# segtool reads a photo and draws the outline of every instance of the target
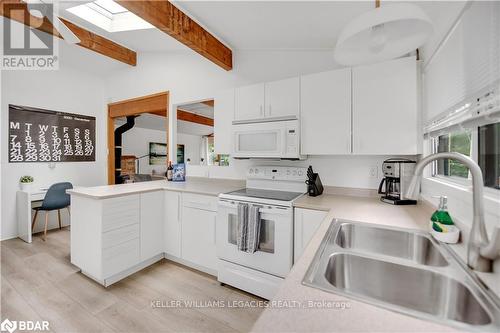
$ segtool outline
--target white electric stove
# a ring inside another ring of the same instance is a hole
[[[306,168],[260,166],[250,168],[247,173],[246,189],[220,194],[217,221],[217,254],[219,258],[218,271],[218,277],[219,281],[268,299],[272,297],[281,283],[292,267],[293,261],[293,202],[306,193]],[[260,239],[258,250],[253,253],[239,251],[236,244],[238,233],[238,220],[237,209],[238,203],[246,203],[250,205],[256,205],[260,207]]]

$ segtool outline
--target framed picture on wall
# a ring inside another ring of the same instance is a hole
[[[177,144],[177,164],[184,164],[185,162],[185,148],[184,144]]]
[[[158,143],[150,142],[149,145],[149,164],[152,165],[166,165],[167,163],[167,145],[163,143]]]

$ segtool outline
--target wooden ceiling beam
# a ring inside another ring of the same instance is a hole
[[[151,113],[163,116],[167,116],[168,102],[168,92],[162,92],[154,94],[126,100],[109,104],[108,103],[109,116],[113,118],[139,114],[144,113]]]
[[[62,18],[59,19],[79,38],[81,42],[77,44],[82,47],[108,57],[132,66],[136,66],[137,57],[136,52],[116,43],[97,34],[76,25]],[[62,37],[49,20],[45,17],[41,19],[30,14],[27,8],[27,4],[19,0],[0,0],[0,14],[5,17],[62,39]]]
[[[189,112],[183,110],[177,109],[177,119],[185,121],[213,127],[214,125],[214,120],[210,118],[202,116]]]
[[[201,103],[211,107],[214,107],[214,100],[207,100],[209,101],[205,101],[201,102]]]
[[[167,117],[166,110],[159,110],[155,111],[149,111],[148,113],[164,117]]]
[[[215,37],[167,0],[116,0],[117,3],[177,40],[203,56],[214,63],[226,70],[232,70],[232,51]]]

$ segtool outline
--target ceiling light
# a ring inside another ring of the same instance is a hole
[[[334,53],[335,60],[340,64],[349,66],[373,63],[393,59],[404,55],[422,46],[427,40],[433,31],[433,26],[431,21],[421,8],[412,4],[401,3],[397,4],[391,4],[376,8],[359,16],[350,22],[340,33]]]

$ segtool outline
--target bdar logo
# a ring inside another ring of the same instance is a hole
[[[0,325],[0,330],[3,332],[8,331],[6,332],[12,333],[17,330],[24,331],[49,331],[49,322],[44,320],[45,321],[23,321],[25,320],[17,321],[12,321],[6,318]]]
[[[9,319],[5,319],[0,325],[1,332],[2,331],[8,331],[9,333],[13,333],[17,328],[17,322],[15,321],[10,321]]]

